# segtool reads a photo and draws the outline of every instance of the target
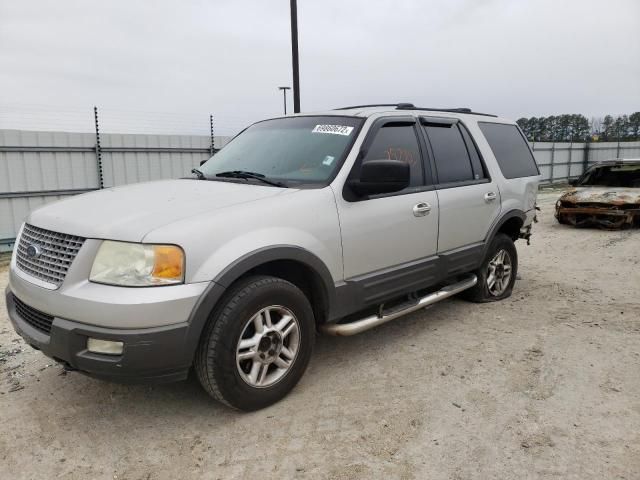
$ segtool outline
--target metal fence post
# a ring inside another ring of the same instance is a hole
[[[213,121],[213,117],[210,113],[210,154],[212,157],[215,152],[215,143],[214,130]]]
[[[98,173],[98,178],[99,188],[104,189],[103,167],[102,162],[102,152],[100,140],[99,124],[98,111],[97,106],[94,106],[95,131],[96,133],[96,144],[95,149],[97,165]]]
[[[587,170],[589,162],[590,145],[590,141],[588,138],[584,145],[583,158],[583,169],[582,173],[583,173]]]
[[[573,141],[571,140],[569,148],[569,155],[567,167],[567,181],[568,183],[571,177],[571,173],[572,155],[573,145]]]
[[[552,145],[551,152],[550,171],[550,184],[553,184],[554,176],[554,168],[555,148],[555,142],[553,142]]]

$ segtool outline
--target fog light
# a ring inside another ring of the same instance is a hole
[[[120,355],[123,353],[123,349],[124,343],[119,341],[112,341],[92,338],[88,338],[87,343],[87,350],[94,353],[104,354],[111,355]]]

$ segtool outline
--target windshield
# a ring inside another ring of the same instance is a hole
[[[199,168],[207,178],[214,178],[219,174],[231,172],[248,172],[261,175],[270,180],[281,182],[289,186],[296,186],[305,184],[316,185],[327,184],[347,154],[363,121],[359,118],[335,116],[307,116],[274,119],[257,123],[246,129]]]
[[[640,188],[640,164],[619,165],[605,166],[597,167],[586,173],[584,177],[578,184],[582,186],[604,186],[628,188]]]

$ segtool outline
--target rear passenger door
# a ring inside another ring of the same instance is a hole
[[[428,141],[437,182],[436,186],[439,200],[439,220],[438,253],[446,252],[467,247],[472,250],[479,247],[484,240],[492,224],[500,212],[500,194],[496,184],[490,177],[475,143],[465,126],[458,119],[446,118],[421,117],[422,128]]]

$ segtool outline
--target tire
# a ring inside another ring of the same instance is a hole
[[[516,280],[518,265],[517,251],[513,240],[507,235],[503,233],[497,233],[490,244],[485,258],[480,268],[474,272],[479,280],[475,286],[463,292],[462,295],[466,299],[474,302],[483,303],[502,300],[510,296]],[[496,288],[497,279],[491,284],[491,270],[496,271],[495,260],[499,252],[505,252],[503,259],[502,275],[506,272],[506,267],[503,265],[508,261],[511,267],[508,281],[503,275],[501,283],[501,288]]]
[[[291,283],[279,278],[267,276],[253,276],[241,280],[231,288],[214,310],[203,332],[194,362],[195,371],[202,386],[213,398],[235,409],[246,411],[258,410],[279,401],[290,392],[301,378],[309,363],[315,339],[315,322],[312,309],[308,300],[301,290]]]

